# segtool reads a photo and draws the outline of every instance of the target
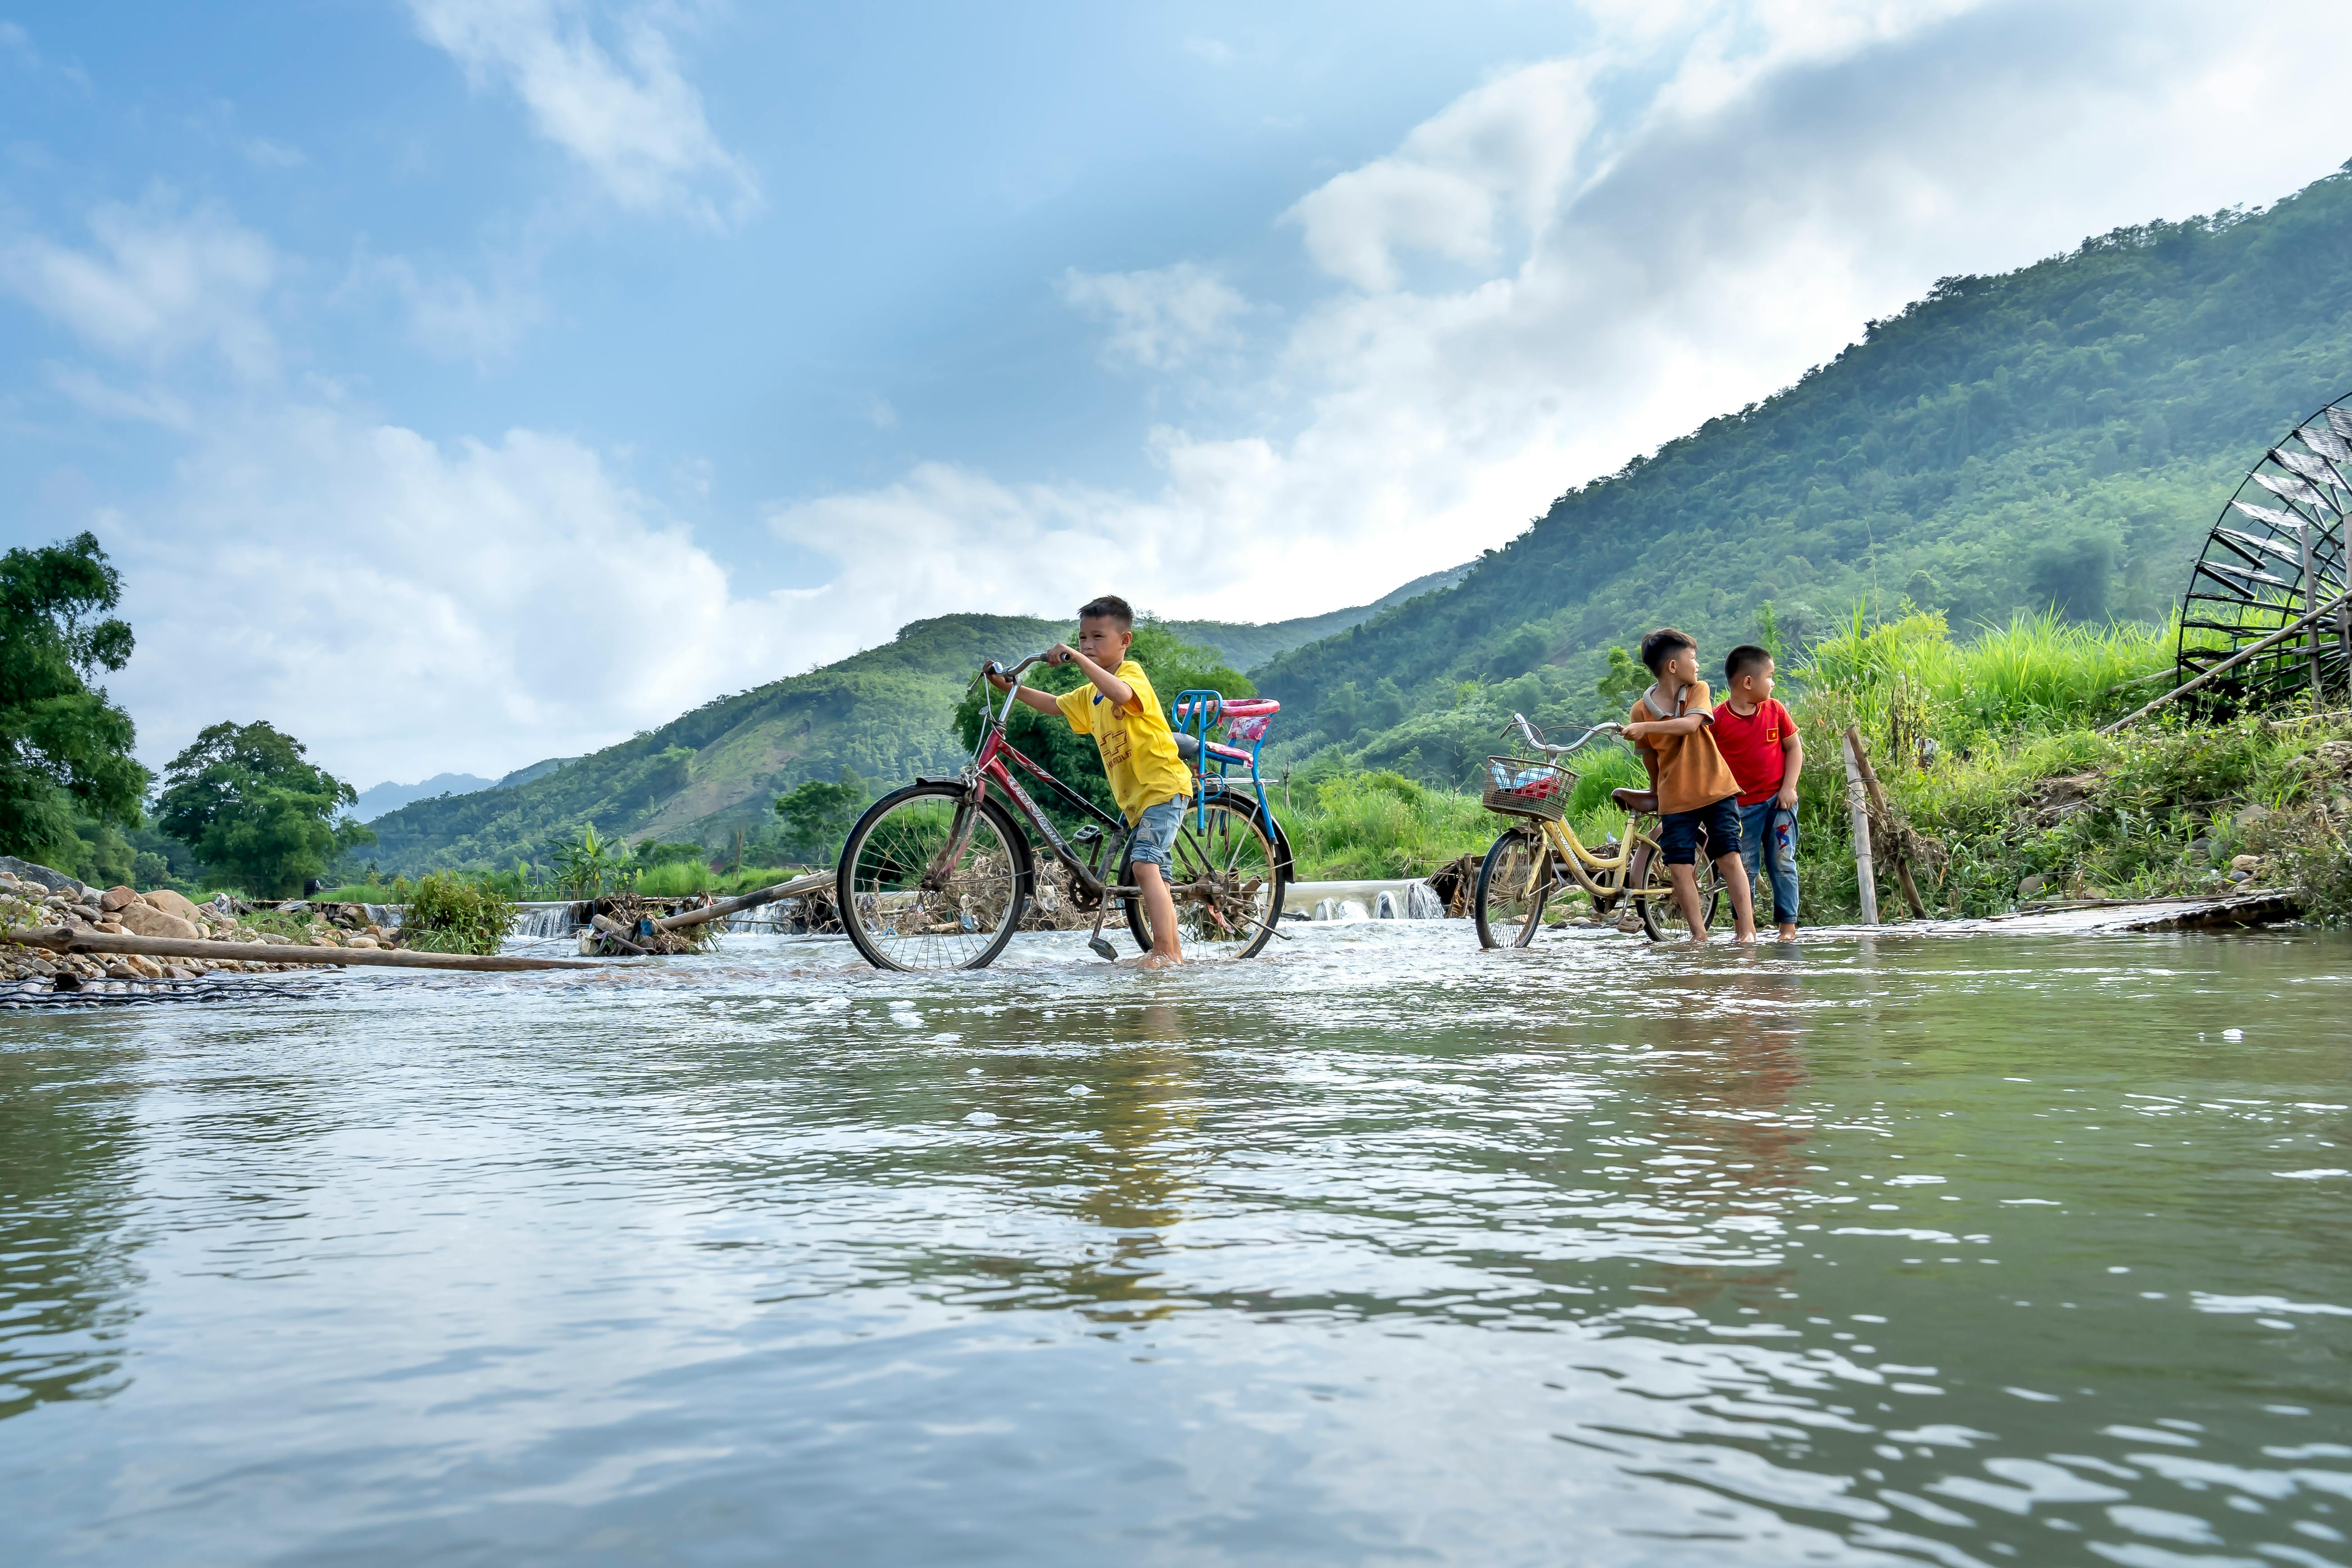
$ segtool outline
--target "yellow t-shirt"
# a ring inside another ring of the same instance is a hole
[[[1129,823],[1134,824],[1147,807],[1171,798],[1190,798],[1192,774],[1176,750],[1169,722],[1139,663],[1129,658],[1114,673],[1133,689],[1135,703],[1130,709],[1119,710],[1090,681],[1057,699],[1063,715],[1075,731],[1094,736],[1115,798]]]

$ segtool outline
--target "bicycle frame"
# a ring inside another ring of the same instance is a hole
[[[1614,857],[1603,857],[1586,847],[1565,819],[1542,819],[1538,836],[1551,853],[1534,858],[1520,898],[1532,899],[1555,856],[1580,887],[1597,900],[1658,897],[1670,890],[1627,886],[1638,845],[1655,852],[1659,847],[1655,839],[1637,827],[1638,816],[1629,816],[1625,836]],[[1556,746],[1544,742],[1524,716],[1515,711],[1503,731],[1507,736],[1515,729],[1529,747],[1544,753],[1555,763],[1580,749],[1598,734],[1621,729],[1613,722],[1595,725],[1569,745]],[[1591,872],[1625,872],[1615,888],[1605,887],[1596,880]]]
[[[1062,805],[1091,819],[1090,826],[1100,831],[1094,842],[1108,845],[1109,833],[1128,834],[1128,825],[1083,796],[1008,742],[1004,730],[1020,689],[1019,674],[1039,659],[1033,656],[1005,673],[1010,679],[1001,709],[983,701],[984,731],[973,759],[961,773],[971,808],[982,802],[992,782],[1091,897],[1139,897],[1139,888],[1111,882],[1109,877],[1080,859],[1070,843],[1016,780],[1007,763],[1007,758],[1053,793]],[[966,809],[934,859],[935,868],[953,865],[960,858],[971,828]],[[1116,865],[1104,870],[1115,875]]]

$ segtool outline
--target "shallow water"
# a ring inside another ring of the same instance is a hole
[[[1102,968],[1070,936],[1024,939],[998,969],[931,980],[872,973],[842,944],[731,936],[721,957],[595,976],[323,976],[295,1000],[0,1016],[0,1543],[17,1563],[2352,1563],[2351,942],[2306,935],[1844,942],[1744,959],[1601,936],[1484,955],[1461,921],[1304,929],[1262,964],[1160,976]]]

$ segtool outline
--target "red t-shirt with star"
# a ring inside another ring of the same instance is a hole
[[[1778,794],[1786,773],[1785,738],[1795,731],[1790,712],[1776,700],[1767,699],[1752,714],[1741,716],[1727,700],[1714,708],[1712,733],[1740,789],[1738,803],[1743,806],[1759,804]]]

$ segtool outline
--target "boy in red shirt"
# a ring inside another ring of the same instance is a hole
[[[1795,847],[1798,785],[1803,761],[1801,740],[1789,710],[1773,699],[1775,664],[1768,650],[1751,644],[1731,649],[1725,661],[1727,700],[1714,709],[1713,736],[1739,788],[1740,852],[1752,883],[1761,879],[1759,861],[1768,868],[1780,938],[1786,942],[1796,940],[1799,900]]]

